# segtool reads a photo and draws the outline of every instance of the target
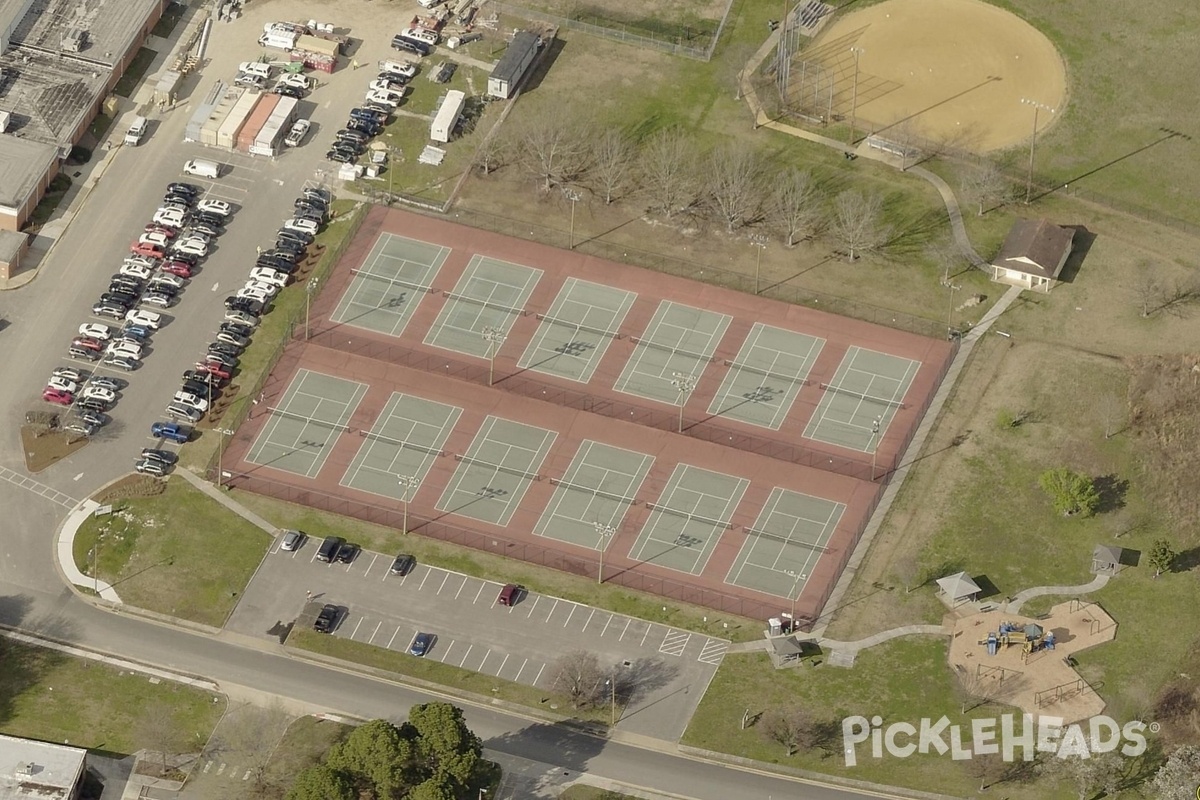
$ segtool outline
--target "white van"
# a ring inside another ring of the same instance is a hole
[[[124,141],[126,145],[136,146],[140,144],[146,133],[148,128],[148,120],[142,116],[137,116],[125,134]]]
[[[220,165],[216,162],[198,159],[186,161],[183,167],[184,174],[213,179],[217,179],[220,174]]]

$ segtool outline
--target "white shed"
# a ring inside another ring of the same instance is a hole
[[[430,139],[434,141],[444,143],[449,142],[452,133],[461,115],[465,102],[466,96],[464,92],[457,90],[450,90],[444,97],[431,125]]]

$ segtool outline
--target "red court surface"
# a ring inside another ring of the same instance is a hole
[[[846,511],[802,586],[795,608],[801,621],[817,618],[874,508],[887,473],[899,461],[954,352],[949,343],[644,270],[403,211],[374,208],[312,306],[311,339],[300,328],[267,382],[263,407],[274,408],[300,368],[371,385],[343,432],[330,441],[324,466],[314,479],[243,460],[271,414],[260,411],[231,438],[224,465],[232,486],[396,527],[401,525],[403,502],[340,485],[346,470],[392,392],[403,392],[465,409],[429,474],[409,500],[409,526],[412,531],[595,578],[600,567],[597,550],[539,536],[532,531],[582,440],[589,439],[654,456],[655,462],[604,556],[604,580],[759,620],[791,608],[790,599],[725,583],[725,578],[771,490],[779,487],[845,504]],[[488,414],[558,432],[556,440],[513,517],[504,528],[434,508],[473,436]],[[701,574],[693,575],[628,558],[631,549],[673,469],[682,463],[751,480]],[[756,321],[827,340],[782,427],[775,431],[708,414],[706,409]],[[899,408],[879,438],[877,457],[804,438],[801,433],[851,345],[922,362]],[[614,391],[613,386],[662,299],[733,317],[685,405],[681,435],[678,407]],[[588,384],[518,368],[517,362],[568,277],[619,287],[638,295]],[[471,258],[478,254],[544,271],[495,356],[493,385],[489,387],[489,360],[431,347],[422,342]],[[399,337],[334,323],[329,318],[359,268],[384,231],[452,249],[426,292],[415,292],[419,306]]]

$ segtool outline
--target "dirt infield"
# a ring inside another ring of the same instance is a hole
[[[1061,111],[1067,97],[1065,64],[1050,39],[1016,15],[978,0],[890,0],[835,19],[797,59],[820,65],[832,75],[834,116],[849,120],[854,102],[855,50],[859,58],[856,117],[859,125],[886,138],[902,140],[911,132],[922,137],[979,152],[1006,148],[1028,139],[1033,128],[1033,108],[1021,105],[1024,98]],[[1039,131],[1054,123],[1054,114],[1041,112],[1038,119]],[[793,81],[801,74],[799,65],[791,68]],[[810,85],[809,96],[818,90]]]

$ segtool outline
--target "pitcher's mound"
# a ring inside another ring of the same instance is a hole
[[[1035,106],[1021,103],[1023,99],[1042,105],[1037,121],[1039,131],[1053,122],[1065,103],[1067,86],[1063,60],[1047,37],[1016,15],[978,0],[891,0],[835,19],[810,46],[797,53],[788,74],[793,96],[798,88],[808,104],[823,112],[822,105],[832,106],[833,116],[849,120],[853,107],[861,131],[902,141],[913,134],[939,143],[980,152],[1008,147],[1028,139],[1033,130]],[[858,62],[855,104],[855,58]]]

